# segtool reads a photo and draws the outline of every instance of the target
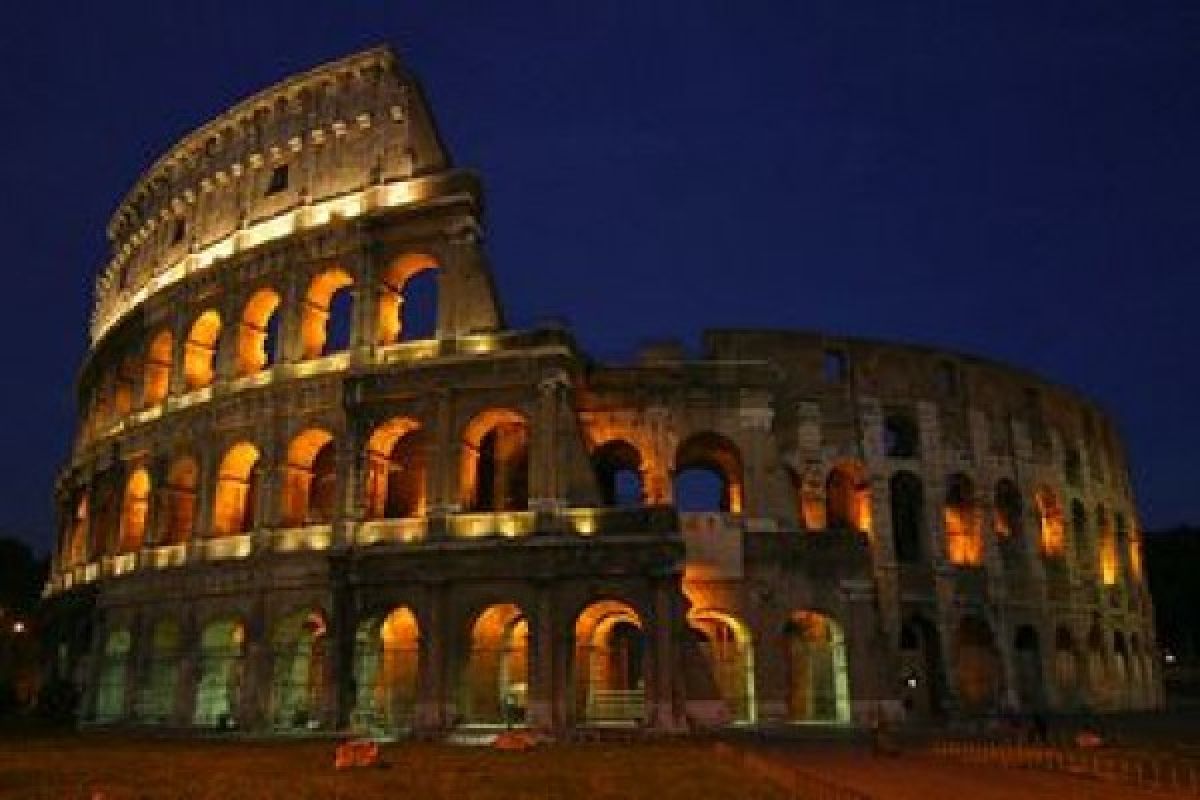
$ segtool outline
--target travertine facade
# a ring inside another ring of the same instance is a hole
[[[98,280],[91,349],[79,380],[81,419],[76,445],[56,488],[62,523],[50,587],[58,673],[83,687],[82,721],[275,730],[445,731],[461,725],[515,722],[560,730],[611,723],[676,730],[734,723],[863,722],[883,706],[920,718],[984,714],[1007,708],[1147,708],[1160,702],[1149,601],[1139,563],[1138,527],[1123,454],[1109,419],[1078,395],[1008,367],[945,351],[795,332],[711,331],[697,360],[668,345],[648,349],[634,365],[596,364],[560,329],[508,330],[481,246],[479,180],[451,165],[418,87],[388,50],[370,50],[290,79],[243,102],[179,142],[140,179],[109,226],[114,255]],[[436,293],[436,330],[416,331],[411,298],[421,285]]]

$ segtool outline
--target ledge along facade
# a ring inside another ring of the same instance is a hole
[[[82,723],[279,732],[341,729],[377,734],[446,732],[462,726],[524,725],[558,731],[609,724],[675,732],[727,725],[863,724],[882,708],[916,719],[951,719],[1013,709],[1149,709],[1163,702],[1137,525],[1123,449],[1109,417],[1079,395],[1019,370],[955,352],[805,332],[710,330],[698,359],[671,345],[648,347],[632,364],[602,364],[588,357],[564,328],[508,329],[482,246],[479,178],[452,165],[418,84],[388,48],[332,62],[255,94],[181,140],[140,178],[111,219],[112,258],[98,277],[89,351],[79,377],[79,433],[55,488],[61,522],[49,585],[51,675],[80,687]],[[422,330],[421,302],[436,307]]]

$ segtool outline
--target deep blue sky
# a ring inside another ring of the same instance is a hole
[[[644,338],[678,334],[694,340],[704,326],[800,327],[935,343],[1015,362],[1082,389],[1116,414],[1129,444],[1143,518],[1149,527],[1200,520],[1197,331],[1200,243],[1200,9],[1194,2],[784,2],[378,2],[196,2],[22,3],[6,10],[0,42],[4,147],[0,152],[7,295],[0,336],[10,350],[0,402],[0,530],[42,545],[51,540],[51,483],[75,422],[71,383],[83,351],[93,275],[105,258],[104,225],[113,207],[142,169],[179,136],[241,98],[288,74],[370,45],[391,41],[423,80],[456,161],[483,171],[489,198],[489,248],[510,318],[516,325],[562,313],[599,355],[618,356]]]

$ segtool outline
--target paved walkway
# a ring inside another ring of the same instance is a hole
[[[1023,800],[1027,798],[1052,798],[1056,800],[1162,800],[1178,798],[1177,794],[1139,789],[1130,786],[1039,770],[965,764],[937,757],[913,754],[894,757],[877,757],[868,752],[839,748],[818,749],[798,748],[787,752],[776,752],[773,757],[787,759],[793,764],[843,786],[851,787],[880,800],[936,800],[943,797],[958,800]]]

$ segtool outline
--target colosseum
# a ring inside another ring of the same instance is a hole
[[[297,75],[248,98],[183,138],[146,171],[119,205],[107,229],[113,253],[98,278],[88,354],[78,376],[79,430],[54,492],[61,522],[48,588],[48,677],[78,686],[80,723],[280,733],[320,731],[431,735],[514,724],[563,734],[596,725],[679,732],[725,726],[864,725],[881,712],[936,723],[1017,710],[1122,710],[1160,707],[1162,693],[1128,468],[1112,419],[1085,398],[1027,372],[953,351],[797,331],[708,330],[699,355],[669,343],[650,345],[626,364],[591,359],[561,323],[521,331],[507,327],[483,245],[480,179],[452,163],[418,84],[389,48],[375,48]]]

